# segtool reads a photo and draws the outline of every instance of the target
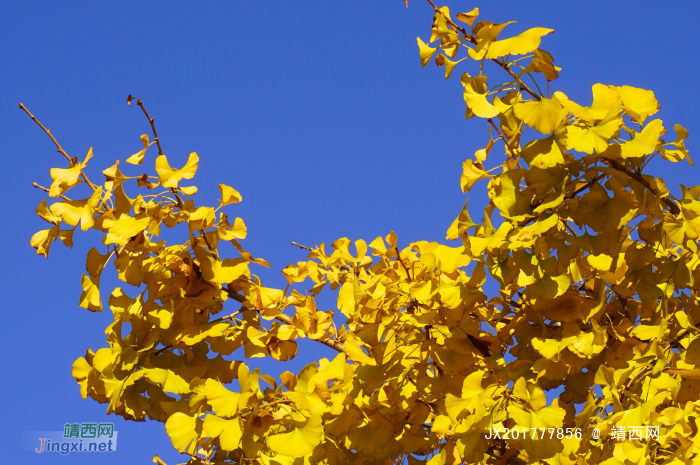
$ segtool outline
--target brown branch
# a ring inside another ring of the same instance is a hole
[[[632,171],[622,165],[614,159],[602,158],[600,160],[616,170],[624,173],[641,184],[655,195],[657,195],[658,191],[652,187],[650,183],[640,174]],[[680,212],[680,208],[671,200],[664,196],[661,200],[666,204],[674,215],[678,215]]]
[[[214,249],[206,236],[206,233],[202,231],[200,231],[200,234],[203,238],[209,249],[214,256],[215,260],[219,260],[218,254],[217,253]]]
[[[315,250],[310,247],[299,244],[295,242],[291,242],[292,245],[299,247],[303,249],[306,249],[310,251],[314,251]]]
[[[56,146],[59,153],[63,154],[70,163],[71,167],[75,165],[74,164],[72,158],[68,155],[55,138],[52,134],[50,130],[45,127],[25,106],[23,103],[19,103],[19,108],[26,112],[36,124],[38,124],[51,139]]]
[[[349,354],[347,350],[342,343],[335,339],[330,336],[324,339],[319,339],[313,340],[323,344],[339,352],[343,352],[347,357]],[[293,319],[288,315],[281,313],[275,317],[275,319],[288,325],[294,326]]]
[[[541,97],[520,80],[514,72],[509,68],[508,64],[498,59],[490,59],[503,69],[520,85],[521,89],[527,92],[534,98],[540,102]],[[445,17],[447,23],[451,25],[462,33],[471,43],[476,44],[477,40],[464,29],[463,27],[459,26],[451,20]],[[439,12],[439,9],[432,0],[427,0],[433,8],[435,12]]]
[[[19,103],[19,108],[26,112],[34,122],[36,122],[42,129],[51,139],[54,143],[59,153],[63,154],[70,163],[70,167],[74,167],[74,161],[65,151],[60,145],[51,132],[50,129],[46,128],[26,107],[23,103]],[[84,180],[90,187],[93,191],[97,190],[95,186],[89,179],[85,173],[81,170],[81,174]]]
[[[566,220],[563,220],[563,223],[565,227],[574,237],[578,237],[578,234],[573,230]]]
[[[603,176],[604,175],[600,175],[593,178],[580,188],[574,191],[570,196],[566,196],[565,199],[571,199],[581,192],[587,189],[600,180]]]
[[[38,183],[34,182],[31,184],[36,188],[38,188],[46,192],[49,192],[49,189],[37,184]],[[61,194],[60,197],[68,201],[71,201],[71,199],[70,199],[65,196]]]
[[[136,97],[137,105],[140,107],[147,118],[151,126],[154,137],[154,141],[156,142],[159,152],[159,155],[164,155],[157,133],[156,128],[154,122],[154,118],[150,117],[150,116],[144,106],[141,99],[137,98]],[[130,95],[127,98],[127,102],[131,107],[131,100],[135,99]]]
[[[141,98],[136,98],[137,104],[142,110],[144,114],[149,122],[152,129],[153,136],[158,148],[159,155],[164,155],[154,122],[154,118],[150,116],[142,102]],[[184,206],[184,203],[177,192],[176,188],[171,188],[171,192],[176,196],[178,206],[181,210]],[[135,99],[130,93],[127,98],[127,102],[131,107],[131,101]]]
[[[400,252],[397,246],[394,246],[395,249],[397,253],[397,260],[400,262],[407,274],[409,281],[413,281],[407,267],[403,261],[400,256]]]
[[[645,366],[624,385],[622,392],[620,396],[620,403],[621,405],[627,393],[631,388],[639,379],[653,368],[653,366]],[[655,356],[652,361],[659,360]]]
[[[315,341],[323,344],[339,352],[349,355],[348,351],[341,342],[329,336],[324,339],[316,339]],[[227,287],[225,289],[228,295],[240,303],[244,303],[247,299],[236,291]],[[274,317],[276,320],[288,325],[294,325],[293,319],[288,315],[280,313]]]
[[[499,135],[505,146],[507,150],[510,154],[513,159],[517,158],[515,154],[511,149],[505,137],[500,130],[495,124],[492,118],[489,118],[488,121],[494,128]]]
[[[575,191],[570,195],[565,197],[565,201],[571,199],[581,192],[590,187],[598,181],[604,176],[602,175],[595,177],[589,181],[583,186]],[[522,227],[526,226],[532,222],[537,218],[533,217],[518,224],[518,227]],[[532,204],[531,203],[531,208],[535,209],[542,204],[543,200],[539,200]],[[566,222],[564,224],[576,237],[576,235]]]

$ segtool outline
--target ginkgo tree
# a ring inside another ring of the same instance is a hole
[[[401,248],[394,232],[369,242],[341,238],[329,246],[306,247],[309,258],[281,270],[289,284],[286,289],[266,288],[255,274],[255,266],[270,266],[241,247],[247,232],[243,219],[228,217],[232,205],[243,199],[234,188],[221,183],[218,206],[199,205],[196,188],[187,182],[195,176],[200,158],[193,152],[183,168],[173,167],[163,153],[154,122],[140,99],[135,101],[150,122],[152,137],[141,135],[142,150],[104,170],[102,183],[87,177],[92,151],[81,160],[69,156],[50,132],[20,103],[20,107],[49,134],[68,167],[50,169],[51,185],[35,212],[51,226],[30,238],[39,255],[47,256],[56,239],[71,247],[75,229],[100,231],[103,241],[88,253],[79,306],[101,312],[105,302],[115,318],[106,330],[108,347],[88,351],[72,365],[82,396],[108,405],[106,411],[137,422],[147,418],[163,422],[175,448],[189,457],[187,463],[328,464],[506,464],[696,464],[700,443],[700,330],[700,253],[700,187],[681,187],[674,196],[662,179],[644,172],[653,158],[693,164],[683,143],[689,134],[677,123],[669,137],[653,91],[627,86],[594,84],[591,103],[577,103],[552,86],[561,70],[541,44],[553,30],[539,27],[511,35],[503,24],[478,20],[479,10],[456,13],[430,2],[435,10],[429,36],[417,40],[421,65],[434,63],[463,85],[467,116],[484,124],[485,145],[462,164],[461,190],[486,189],[489,201],[481,221],[473,222],[466,204],[446,232],[452,246],[420,240]],[[338,356],[311,362],[298,373],[285,372],[277,379],[255,368],[255,358],[293,359],[303,337],[334,349]],[[611,432],[645,426],[658,427],[658,435],[619,442]],[[123,285],[108,293],[99,283],[111,260]],[[316,296],[337,289],[337,312],[317,308]],[[187,229],[187,242],[169,244],[160,237],[165,228]],[[155,174],[141,174],[156,149]],[[487,279],[495,283],[492,296],[483,290]],[[492,434],[507,429],[519,432],[517,437]]]

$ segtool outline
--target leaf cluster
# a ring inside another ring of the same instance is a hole
[[[485,146],[464,162],[460,185],[465,194],[478,184],[487,188],[489,203],[480,222],[473,222],[466,204],[446,232],[454,247],[420,240],[402,248],[394,232],[369,242],[345,239],[308,248],[308,258],[281,270],[289,283],[286,289],[267,288],[253,272],[255,266],[270,266],[241,247],[247,230],[241,218],[231,221],[223,210],[243,198],[234,188],[220,184],[221,199],[216,207],[196,204],[197,187],[183,185],[195,176],[200,158],[193,152],[183,168],[173,168],[162,151],[153,121],[138,100],[151,125],[155,142],[142,135],[143,148],[125,162],[140,167],[151,145],[158,144],[155,174],[124,175],[118,162],[103,171],[104,184],[91,183],[85,173],[93,151],[81,162],[66,155],[69,167],[51,169],[50,198],[63,200],[38,205],[37,214],[52,225],[30,239],[38,254],[46,256],[57,238],[70,247],[77,227],[101,232],[104,254],[94,247],[88,255],[79,306],[95,312],[103,309],[99,279],[112,258],[118,278],[131,287],[113,289],[107,301],[115,320],[105,331],[109,345],[76,360],[72,369],[83,396],[108,405],[107,411],[138,422],[148,418],[163,422],[176,450],[191,457],[188,463],[332,464],[585,463],[694,463],[697,451],[700,344],[698,337],[700,277],[700,187],[681,187],[682,197],[673,197],[663,180],[644,171],[657,155],[670,162],[691,161],[685,146],[688,131],[675,124],[675,139],[666,139],[663,121],[652,118],[660,108],[652,91],[627,86],[593,85],[591,105],[583,105],[550,88],[561,70],[540,44],[554,30],[536,27],[505,39],[500,37],[507,25],[478,20],[479,9],[453,15],[447,7],[436,8],[428,41],[418,40],[421,65],[434,61],[450,79],[458,64],[472,69],[460,75],[467,118],[482,118],[489,137]],[[338,356],[310,363],[298,373],[284,372],[278,380],[236,358],[271,357],[282,362],[295,357],[304,338],[337,350]],[[580,428],[581,437],[500,439],[487,437],[490,429]],[[660,437],[618,443],[609,436],[614,427],[658,426]],[[318,309],[316,295],[337,289],[337,309],[346,320],[337,328],[333,310]],[[189,240],[175,245],[160,239],[162,228],[187,228]],[[90,189],[86,198],[71,201],[64,195],[83,183]],[[497,293],[488,297],[483,289],[487,279],[497,282]],[[495,85],[484,72],[492,69],[506,78]],[[549,403],[546,392],[558,388],[561,393]]]

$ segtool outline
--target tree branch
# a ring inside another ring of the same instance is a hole
[[[615,160],[607,158],[601,158],[600,160],[614,169],[624,173],[645,187],[655,195],[659,192],[640,174],[634,172],[625,167]],[[680,212],[680,208],[671,200],[664,196],[661,200],[666,204],[674,215],[678,215]]]
[[[397,246],[394,246],[395,249],[397,253],[397,260],[400,262],[404,269],[407,274],[409,281],[413,281],[407,267],[403,261],[400,256],[400,252]]]
[[[311,339],[329,347],[339,352],[349,355],[347,350],[342,343],[331,337],[327,337],[324,339]],[[240,303],[244,303],[247,299],[236,291],[226,287],[225,289],[229,296]],[[294,325],[293,319],[288,315],[281,313],[277,314],[274,319],[288,325]]]
[[[159,155],[164,155],[157,132],[154,122],[154,118],[150,117],[150,116],[144,106],[141,99],[136,98],[137,104],[140,107],[147,118],[151,126],[154,137],[154,141],[156,142],[159,152]],[[135,99],[130,95],[127,98],[127,102],[131,107],[131,100]]]
[[[64,155],[69,162],[71,167],[75,165],[74,164],[72,158],[68,155],[55,138],[52,134],[50,130],[43,126],[43,124],[27,109],[23,103],[19,103],[19,108],[26,112],[36,124],[38,124],[51,139],[57,148],[58,152]]]
[[[49,189],[37,184],[38,183],[34,182],[31,184],[36,188],[38,188],[46,192],[49,192]],[[68,201],[71,201],[71,199],[70,199],[65,196],[61,194],[60,197]]]
[[[218,262],[219,258],[219,257],[217,253],[211,244],[206,236],[206,234],[204,231],[200,231],[200,234],[203,238],[210,251],[214,256],[214,257]]]
[[[154,122],[154,118],[151,117],[145,108],[140,98],[136,98],[137,104],[142,110],[144,114],[148,120],[152,129],[153,136],[158,148],[159,155],[164,155],[160,141],[158,137],[156,128]],[[176,196],[178,206],[181,210],[184,206],[184,203],[177,192],[176,188],[171,188],[171,192]],[[131,101],[135,99],[130,93],[127,99],[127,104],[131,105]]]
[[[514,72],[508,67],[507,63],[503,62],[498,59],[490,59],[503,69],[520,85],[521,89],[525,91],[538,101],[540,101],[541,97],[520,80]],[[445,17],[447,23],[451,25],[463,34],[467,40],[476,45],[477,40],[462,27]],[[432,0],[427,0],[433,8],[435,12],[439,12],[439,9]]]
[[[508,151],[513,159],[516,159],[516,155],[512,151],[505,137],[500,130],[496,125],[491,117],[490,119],[489,117],[488,121],[494,128],[499,135],[502,141],[503,141],[507,151]]]
[[[69,162],[72,168],[75,164],[73,160],[65,151],[60,145],[51,132],[50,129],[48,129],[28,110],[24,104],[20,102],[19,104],[19,108],[27,113],[33,121],[37,123],[42,129],[51,139],[57,148],[58,152],[64,155]],[[81,170],[81,175],[83,179],[90,187],[94,192],[96,189],[95,185],[91,182],[85,173]]]

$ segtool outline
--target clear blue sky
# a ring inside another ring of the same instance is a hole
[[[415,36],[428,37],[432,14],[426,2],[413,0],[407,10],[401,0],[328,2],[264,0],[257,2],[41,2],[5,0],[0,17],[0,138],[4,155],[0,196],[3,205],[2,320],[0,339],[3,411],[0,427],[6,462],[86,464],[97,459],[90,454],[61,457],[18,452],[20,430],[60,430],[65,422],[105,421],[106,406],[80,398],[78,386],[70,375],[71,363],[88,349],[106,346],[102,332],[112,319],[109,309],[97,315],[77,307],[86,252],[99,240],[98,235],[76,232],[73,250],[54,243],[49,261],[35,255],[28,238],[46,224],[33,213],[44,195],[30,183],[50,184],[49,168],[65,165],[50,141],[16,105],[21,101],[51,129],[68,152],[82,159],[91,145],[95,155],[88,170],[93,180],[102,180],[101,170],[139,150],[139,136],[149,129],[139,109],[126,106],[127,94],[142,98],[155,118],[166,155],[179,167],[193,150],[202,157],[195,184],[199,186],[198,202],[216,202],[216,183],[227,183],[242,192],[244,203],[229,208],[230,215],[243,217],[249,229],[246,249],[269,260],[274,270],[259,273],[269,286],[284,286],[280,269],[305,257],[288,243],[329,243],[340,237],[372,239],[395,230],[403,246],[415,240],[444,241],[445,231],[465,201],[458,185],[462,162],[488,140],[484,121],[466,120],[458,75],[445,83],[443,69],[420,67]],[[483,19],[499,22],[517,20],[503,35],[540,25],[557,31],[544,39],[542,48],[552,53],[563,72],[553,87],[588,105],[592,83],[625,84],[654,90],[662,106],[660,116],[668,129],[681,122],[690,132],[691,156],[700,127],[698,117],[697,9],[692,2],[606,1],[492,1],[475,4],[454,0],[453,11],[481,7]],[[119,433],[118,452],[98,457],[104,464],[147,463],[158,452],[170,465],[184,460],[174,451],[161,423],[127,423],[112,415]],[[698,184],[698,171],[683,163],[654,172],[667,178],[669,187]],[[472,219],[479,220],[485,202],[484,185],[476,185],[470,204]],[[297,370],[318,355],[318,346],[304,345],[289,369]],[[277,374],[281,367],[266,363],[262,369]],[[327,310],[335,303],[331,295],[321,302]],[[146,163],[152,166],[155,150],[150,150]],[[105,279],[105,291],[117,282]]]

